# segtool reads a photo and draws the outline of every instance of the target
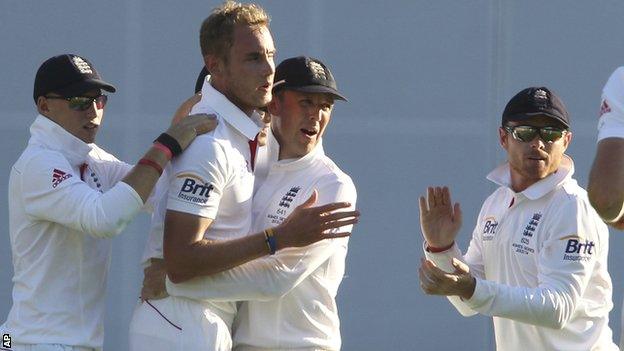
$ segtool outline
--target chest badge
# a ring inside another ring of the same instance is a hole
[[[301,189],[301,187],[297,186],[295,186],[290,189],[281,199],[279,203],[280,208],[281,207],[290,208],[290,206],[292,202],[297,195],[297,194]]]

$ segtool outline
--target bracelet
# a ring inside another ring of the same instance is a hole
[[[151,167],[158,172],[159,175],[162,175],[163,171],[163,169],[161,165],[151,159],[143,158],[138,161],[139,166],[140,165],[143,165]]]
[[[273,228],[269,228],[265,230],[264,229],[265,241],[266,243],[271,255],[275,254],[277,245],[276,240],[274,234],[274,230]]]
[[[175,156],[179,155],[182,151],[182,149],[178,141],[167,133],[163,133],[154,141],[161,143],[163,146],[167,147],[172,153],[174,157]]]
[[[173,154],[171,150],[168,147],[157,141],[155,143],[154,141],[153,147],[165,153],[165,154],[170,161],[173,157]]]
[[[426,249],[429,252],[434,253],[438,253],[446,251],[452,248],[454,244],[454,242],[448,246],[440,248],[433,247],[427,244]]]

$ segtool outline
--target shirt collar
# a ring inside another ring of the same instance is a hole
[[[311,166],[314,161],[319,158],[325,156],[322,144],[322,139],[321,137],[312,151],[302,157],[282,160],[278,160],[280,146],[274,135],[272,128],[268,128],[267,143],[268,156],[269,164],[273,167],[292,170],[299,169]]]
[[[556,172],[537,182],[520,193],[530,200],[535,200],[540,198],[570,179],[574,173],[574,162],[570,157],[564,154],[560,165]],[[487,179],[499,185],[507,188],[513,192],[511,188],[510,166],[508,162],[501,165],[488,174]]]
[[[72,166],[76,166],[81,164],[86,161],[88,153],[93,149],[93,144],[88,144],[76,137],[48,118],[42,115],[38,115],[30,127],[31,138],[28,144],[37,144],[59,152],[65,156]]]
[[[256,136],[262,126],[261,122],[261,118],[255,110],[252,116],[248,116],[220,92],[215,89],[210,83],[210,76],[207,76],[202,88],[202,97],[196,106],[200,109],[204,106],[209,106],[224,120],[235,129],[245,136],[248,140],[253,140]]]

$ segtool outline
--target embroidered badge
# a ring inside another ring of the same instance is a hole
[[[80,57],[77,56],[73,56],[72,59],[73,63],[82,74],[93,74],[92,68],[91,68],[89,64]]]

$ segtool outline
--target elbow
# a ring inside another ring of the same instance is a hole
[[[604,187],[590,183],[588,190],[588,197],[591,205],[602,218],[609,221],[616,220],[620,213],[624,199],[621,195],[612,188],[608,189]]]
[[[172,283],[177,284],[182,283],[191,279],[192,277],[191,275],[187,273],[182,270],[170,268],[167,266],[166,270],[166,274],[169,279]]]
[[[116,236],[120,234],[126,226],[126,223],[119,223],[115,224],[111,223],[102,223],[95,227],[85,231],[90,235],[96,238],[111,238]]]

